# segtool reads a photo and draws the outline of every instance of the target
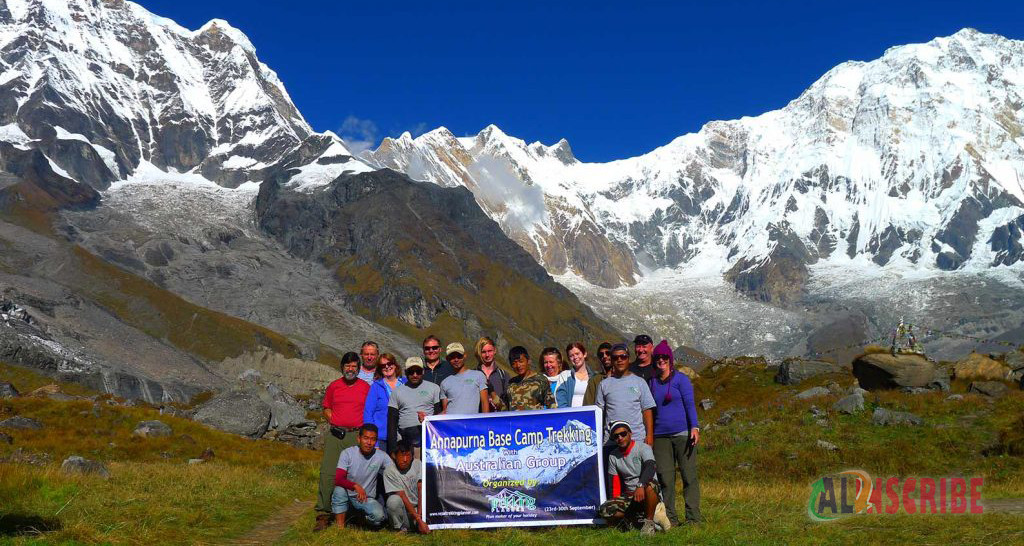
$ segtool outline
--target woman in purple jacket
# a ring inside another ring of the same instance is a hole
[[[680,525],[675,508],[675,471],[677,466],[682,476],[686,523],[697,523],[701,522],[699,484],[697,474],[697,445],[699,441],[699,432],[693,388],[688,377],[675,369],[672,351],[667,342],[663,339],[653,351],[654,375],[648,382],[656,404],[654,426],[654,453],[667,514],[673,525]]]

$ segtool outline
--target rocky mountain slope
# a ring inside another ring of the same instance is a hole
[[[0,323],[0,357],[148,401],[184,399],[197,392],[231,385],[239,367],[261,368],[280,385],[308,385],[323,378],[322,363],[336,365],[338,355],[371,338],[402,357],[418,353],[418,340],[431,330],[467,342],[484,333],[508,341],[545,345],[563,337],[591,340],[615,333],[501,232],[464,191],[427,186],[355,159],[337,136],[312,132],[272,70],[260,62],[249,39],[224,21],[214,20],[194,32],[122,0],[0,0],[0,246],[0,290],[6,304],[26,311],[33,324]],[[357,236],[341,237],[368,216],[373,218]],[[395,206],[410,213],[397,223],[386,216]],[[447,255],[437,253],[446,244],[457,249]],[[360,185],[376,179],[376,192]],[[428,196],[433,210],[420,210]]]

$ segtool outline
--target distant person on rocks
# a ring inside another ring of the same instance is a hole
[[[363,515],[367,523],[372,527],[380,527],[385,521],[385,511],[377,499],[377,480],[388,468],[393,466],[392,460],[383,451],[376,449],[377,437],[377,428],[371,424],[364,424],[359,430],[357,445],[346,448],[341,454],[337,463],[334,481],[335,485],[331,500],[336,528],[345,528],[347,513],[353,509]]]
[[[372,341],[363,342],[360,355],[362,363],[358,376],[368,384],[373,383],[377,367],[377,361],[379,354],[379,347],[377,343]]]
[[[439,385],[442,383],[445,378],[455,373],[450,363],[441,357],[442,353],[442,344],[439,338],[433,335],[428,335],[424,340],[422,346],[424,357],[424,380]]]
[[[648,381],[654,374],[654,370],[652,358],[654,345],[651,337],[645,334],[639,334],[634,339],[634,350],[636,358],[631,365],[631,372],[636,375],[641,377],[644,381]]]
[[[329,434],[325,435],[324,451],[321,463],[318,495],[315,510],[317,514],[315,531],[322,531],[331,524],[331,498],[334,488],[335,472],[340,454],[344,449],[355,445],[357,440],[356,431],[363,425],[364,407],[371,386],[357,377],[361,362],[358,354],[349,351],[341,359],[342,378],[335,380],[327,387],[322,404],[324,415],[330,425]]]
[[[653,410],[655,404],[647,382],[630,372],[628,349],[625,344],[618,344],[612,347],[611,356],[613,368],[612,375],[604,379],[598,387],[595,402],[603,411],[606,423],[623,421],[629,424],[634,439],[649,446],[653,445]],[[606,435],[610,433],[610,428],[605,428]]]
[[[674,357],[667,341],[662,340],[653,351],[656,374],[649,382],[652,394],[656,404],[654,416],[654,453],[664,494],[667,515],[673,526],[680,524],[675,508],[675,469],[679,469],[682,476],[686,523],[697,523],[701,522],[699,484],[697,474],[697,446],[700,437],[693,387],[688,377],[675,369]]]
[[[571,372],[568,369],[562,358],[561,352],[556,347],[547,347],[542,350],[541,355],[541,368],[545,376],[549,382],[549,386],[553,396],[557,393],[557,389],[569,378]],[[557,403],[557,396],[556,398],[556,407],[564,407]]]
[[[459,343],[452,343],[446,348],[447,356],[455,373],[445,378],[440,385],[443,414],[465,415],[490,412],[490,406],[488,396],[487,379],[482,372],[465,367],[465,348]]]
[[[394,354],[384,353],[379,356],[374,381],[370,388],[367,398],[363,418],[364,423],[373,423],[379,430],[377,448],[387,450],[387,437],[388,429],[387,425],[388,409],[391,393],[398,385],[407,383],[402,370]]]
[[[393,530],[402,532],[414,530],[424,534],[430,534],[430,529],[421,517],[420,503],[424,496],[422,492],[421,461],[414,457],[412,446],[404,440],[398,442],[393,453],[394,465],[389,467],[384,471],[383,480],[385,493],[389,495],[386,501],[386,510]]]
[[[597,387],[604,378],[611,374],[612,367],[611,362],[611,351],[612,345],[608,342],[602,342],[598,347],[597,352],[598,360],[601,366],[601,372],[592,376],[588,383],[586,392],[584,396],[583,405],[594,405],[596,400]]]
[[[616,445],[608,457],[608,471],[612,478],[612,498],[601,505],[598,510],[599,517],[603,518],[609,526],[625,529],[640,527],[642,535],[652,535],[659,531],[665,531],[671,526],[664,514],[664,509],[660,507],[660,487],[656,478],[657,466],[651,447],[643,442],[638,442],[633,439],[629,423],[621,421],[611,423],[611,437]]]
[[[389,400],[388,421],[388,452],[394,452],[398,440],[404,440],[417,448],[421,445],[422,431],[422,422],[427,416],[441,414],[440,387],[435,384],[423,381],[423,363],[420,357],[412,357],[406,360],[405,371],[408,381],[394,389]]]
[[[490,337],[481,337],[475,345],[475,354],[477,361],[477,369],[483,373],[487,379],[488,393],[491,412],[505,410],[506,392],[509,382],[509,374],[501,369],[496,360],[497,346]]]
[[[585,347],[582,343],[576,342],[566,346],[566,352],[570,365],[568,376],[556,390],[556,400],[558,407],[580,407],[584,405],[584,399],[590,381],[595,375],[586,363],[587,355]]]
[[[550,384],[546,378],[532,369],[527,350],[521,346],[515,346],[509,352],[508,358],[513,370],[517,375],[510,379],[507,391],[507,399],[506,403],[509,410],[514,411],[547,409],[556,407],[556,401],[550,389]]]

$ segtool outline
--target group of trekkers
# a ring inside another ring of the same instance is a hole
[[[601,343],[597,349],[598,371],[589,366],[587,349],[582,343],[569,343],[564,353],[554,346],[541,350],[536,370],[526,348],[517,345],[509,350],[508,361],[514,375],[497,365],[497,343],[485,336],[474,344],[475,368],[467,366],[467,351],[459,341],[445,345],[433,334],[422,341],[423,357],[411,357],[401,364],[392,353],[381,353],[377,342],[364,342],[358,354],[349,351],[341,359],[342,377],[329,384],[322,403],[329,426],[321,467],[315,531],[345,526],[347,516],[360,517],[369,527],[387,526],[397,531],[431,532],[419,514],[424,497],[419,457],[423,421],[427,416],[445,414],[457,415],[597,405],[603,411],[608,500],[599,507],[596,515],[617,528],[638,528],[647,535],[681,524],[675,506],[676,469],[682,476],[686,523],[700,522],[697,446],[700,438],[692,384],[687,376],[676,369],[672,350],[664,339],[656,346],[648,335],[638,335],[633,341],[633,358],[626,343]],[[378,492],[378,478],[385,489]]]

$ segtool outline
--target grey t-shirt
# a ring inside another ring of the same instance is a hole
[[[639,485],[639,478],[643,462],[655,460],[652,448],[641,441],[634,439],[634,444],[628,454],[624,455],[621,449],[617,447],[609,454],[608,465],[608,474],[619,477],[623,485],[624,492],[633,492]]]
[[[611,376],[605,378],[598,386],[595,404],[604,411],[606,441],[610,441],[608,425],[616,421],[626,421],[630,426],[633,437],[639,443],[643,443],[646,437],[646,431],[643,420],[643,411],[652,408],[656,405],[646,382],[638,376],[631,374],[618,378]]]
[[[404,491],[410,502],[414,505],[418,504],[418,499],[419,492],[418,483],[421,479],[421,462],[414,458],[410,467],[404,475],[395,464],[391,466],[384,472],[384,483],[385,493],[389,494]]]
[[[434,415],[434,405],[440,402],[440,387],[433,383],[424,381],[414,389],[407,384],[400,385],[393,389],[389,401],[389,407],[398,409],[398,427],[402,429],[421,425],[417,413],[422,411],[429,415]]]
[[[393,465],[392,460],[383,451],[375,449],[370,457],[364,456],[360,451],[358,446],[352,446],[342,451],[336,468],[346,470],[348,479],[362,487],[366,493],[368,498],[376,498],[377,488],[377,476]],[[349,495],[354,495],[355,491],[349,491]]]
[[[477,370],[466,370],[460,373],[445,378],[440,385],[440,399],[448,399],[447,413],[456,415],[469,414],[477,414],[480,410],[480,391],[487,391],[487,380],[485,375]]]

